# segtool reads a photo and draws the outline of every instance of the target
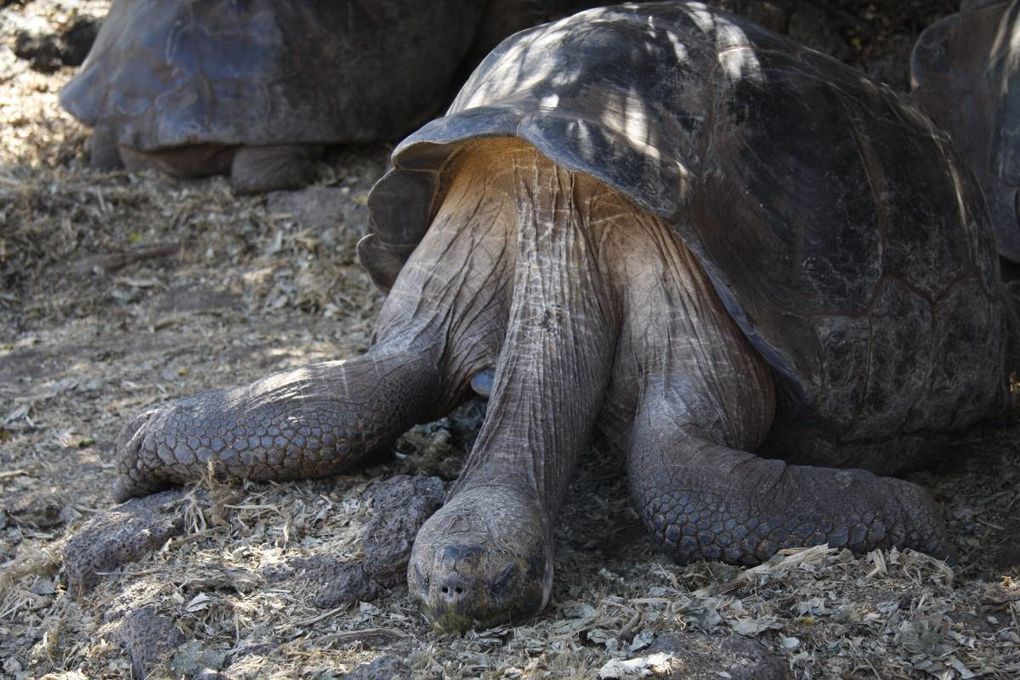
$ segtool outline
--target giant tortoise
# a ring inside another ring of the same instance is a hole
[[[979,189],[949,142],[911,99],[799,44],[699,3],[668,2],[594,9],[507,39],[481,63],[446,114],[402,141],[368,201],[375,229],[358,246],[364,266],[387,295],[373,348],[362,357],[322,363],[154,407],[127,425],[118,443],[121,499],[215,473],[264,480],[334,475],[387,448],[409,426],[444,415],[477,389],[490,392],[487,416],[449,501],[419,531],[408,572],[409,589],[437,625],[453,628],[522,620],[547,604],[553,577],[553,527],[573,471],[597,429],[626,456],[633,500],[651,534],[674,559],[758,563],[782,548],[825,543],[858,551],[897,546],[948,557],[937,510],[925,490],[891,475],[925,464],[948,436],[1008,408],[1007,349],[1012,329],[990,225]]]
[[[580,0],[385,0],[342,2],[330,0],[160,0],[115,0],[82,70],[62,90],[60,102],[72,115],[95,129],[90,144],[92,165],[106,170],[124,164],[130,169],[157,168],[182,177],[227,173],[238,190],[248,192],[300,186],[314,177],[314,160],[324,145],[400,138],[448,101],[450,87],[466,56],[486,52],[506,35],[572,9],[597,4]]]
[[[984,193],[1002,256],[1015,263],[1020,263],[1020,55],[1016,53],[1020,32],[1020,0],[964,0],[959,13],[947,17],[924,30],[915,46],[911,61],[913,93],[924,110],[950,134],[961,155],[973,171]]]

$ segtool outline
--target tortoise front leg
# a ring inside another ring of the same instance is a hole
[[[123,168],[124,164],[121,158],[115,134],[110,128],[103,126],[97,126],[93,131],[88,143],[88,148],[90,156],[89,161],[90,168],[104,172],[111,172]]]
[[[388,445],[412,425],[446,414],[467,394],[473,374],[492,365],[498,350],[498,337],[505,326],[506,234],[500,211],[482,209],[500,197],[455,185],[421,244],[404,266],[380,312],[377,327],[378,342],[366,355],[345,361],[319,363],[259,380],[249,386],[211,392],[157,407],[139,417],[125,429],[118,447],[121,452],[119,497],[144,494],[172,484],[198,479],[210,466],[226,475],[262,480],[326,476],[341,472]],[[474,229],[463,229],[463,214],[476,215]]]
[[[118,500],[153,492],[172,484],[198,480],[210,467],[218,474],[259,480],[322,477],[343,471],[377,451],[383,450],[412,425],[434,417],[443,402],[440,377],[434,352],[416,345],[400,348],[384,345],[375,347],[366,355],[349,360],[319,363],[269,376],[248,386],[211,391],[155,407],[135,419],[124,430],[118,442],[120,482],[116,494]]]
[[[747,454],[759,446],[772,425],[775,409],[775,387],[772,372],[727,314],[712,285],[693,254],[655,217],[634,215],[626,232],[620,232],[616,275],[624,302],[624,318],[608,408],[617,423],[634,423],[614,440],[628,455],[629,478],[635,504],[648,527],[673,558],[683,562],[700,559],[719,560],[748,564],[760,562],[781,548],[822,543],[861,551],[890,546],[910,547],[946,558],[935,507],[925,492],[915,485],[860,470],[796,466]]]
[[[902,480],[880,477],[859,469],[840,469],[789,465],[779,460],[766,459],[719,444],[698,427],[677,418],[669,403],[651,398],[639,411],[632,430],[628,466],[633,498],[645,524],[670,556],[681,563],[697,560],[719,560],[742,564],[758,564],[783,548],[823,544],[860,552],[893,546],[916,549],[943,559],[951,554],[945,543],[936,507],[924,489]]]

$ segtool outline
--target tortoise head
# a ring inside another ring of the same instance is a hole
[[[440,629],[460,631],[518,622],[535,615],[544,607],[550,596],[553,573],[553,551],[550,525],[539,501],[529,502],[518,492],[502,486],[484,486],[460,492],[424,525],[415,541],[408,570],[409,590],[433,625]]]

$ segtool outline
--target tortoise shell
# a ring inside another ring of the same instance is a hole
[[[144,151],[195,144],[254,145],[355,142],[399,137],[433,113],[443,100],[456,69],[472,43],[486,4],[472,0],[376,0],[369,2],[238,0],[115,0],[84,65],[61,93],[61,105],[84,123],[113,130],[118,144]]]
[[[983,191],[997,238],[1000,255],[1014,262],[1020,262],[1020,63],[1011,55],[1014,38],[1020,27],[1020,4],[1017,0],[978,0],[964,2],[959,13],[947,17],[927,28],[920,36],[912,54],[911,67],[913,93],[919,103],[935,122],[950,134],[961,155],[973,171]]]
[[[486,136],[521,137],[559,165],[596,177],[666,221],[699,259],[724,305],[756,350],[771,364],[781,390],[778,431],[811,433],[830,442],[878,442],[891,435],[915,434],[919,451],[928,432],[959,429],[1006,406],[1003,311],[995,243],[981,195],[944,133],[909,99],[853,69],[744,20],[698,3],[649,3],[592,10],[511,36],[480,64],[445,115],[413,133],[393,151],[391,170],[375,185],[369,200],[374,231],[358,245],[362,262],[378,285],[388,289],[429,225],[444,196],[444,177],[465,141]]]

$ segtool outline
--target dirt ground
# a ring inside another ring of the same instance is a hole
[[[362,473],[312,482],[204,486],[171,495],[149,525],[145,509],[110,515],[114,441],[123,424],[145,405],[316,361],[364,352],[382,298],[355,262],[353,245],[366,228],[365,197],[386,164],[387,146],[340,150],[322,164],[320,181],[307,190],[240,198],[222,178],[185,182],[154,174],[100,173],[87,169],[84,129],[58,108],[55,95],[73,73],[70,42],[48,41],[27,60],[14,54],[21,35],[60,35],[105,13],[108,2],[38,0],[0,8],[0,676],[15,678],[120,678],[151,673],[150,677],[307,678],[359,677],[494,678],[692,677],[771,678],[1020,678],[1020,427],[1015,421],[979,428],[954,443],[940,468],[914,476],[941,504],[959,561],[955,568],[911,552],[877,551],[862,557],[818,547],[788,553],[752,570],[717,564],[674,565],[656,552],[628,503],[621,462],[594,449],[582,464],[557,532],[556,582],[551,605],[534,621],[460,636],[431,632],[399,579],[374,577],[338,594],[321,574],[340,574],[366,556],[385,503],[371,481],[399,474],[453,480],[485,406],[471,403],[451,418],[415,429],[398,442],[393,457]],[[833,31],[846,59],[889,71],[903,83],[904,49],[922,25],[910,10],[943,11],[939,3],[900,3],[905,15],[876,15],[868,2],[828,4],[865,22]],[[136,527],[145,540],[136,562],[99,570],[94,588],[80,590],[80,574],[62,559],[67,542],[89,524]],[[167,516],[178,524],[164,535]]]

